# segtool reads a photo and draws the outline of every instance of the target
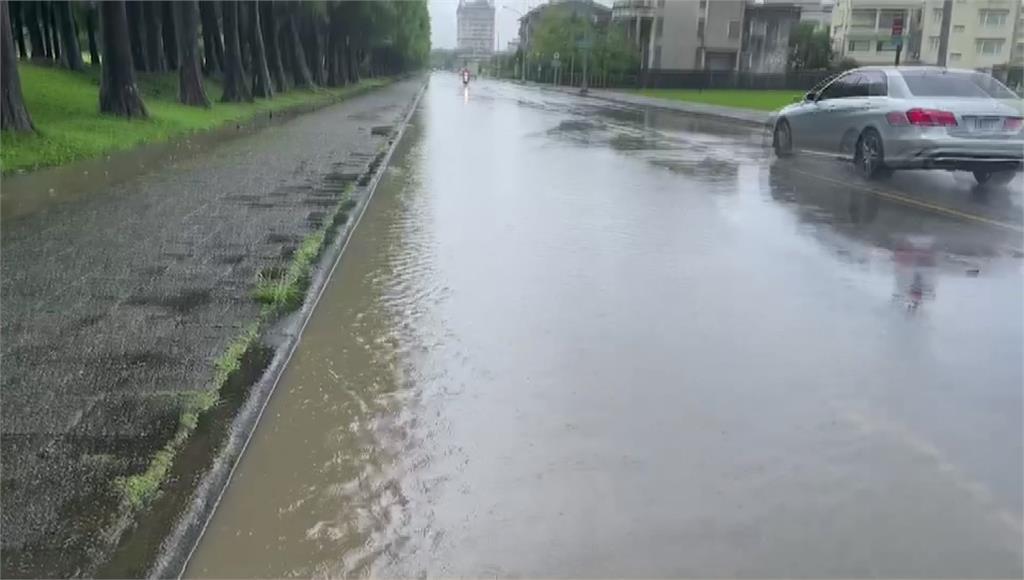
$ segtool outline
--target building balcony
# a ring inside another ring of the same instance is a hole
[[[656,0],[615,0],[612,9],[612,18],[617,20],[621,19],[642,18],[650,18],[655,16],[656,12]]]

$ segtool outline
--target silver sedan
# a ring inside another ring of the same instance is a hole
[[[1022,130],[1022,104],[1018,96],[989,75],[972,71],[927,67],[868,67],[850,70],[836,77],[819,89],[808,93],[802,102],[782,108],[774,122],[773,147],[781,158],[797,150],[833,154],[852,161],[867,178],[885,176],[897,169],[938,169],[971,171],[980,184],[1007,184],[1024,163],[1024,134]]]

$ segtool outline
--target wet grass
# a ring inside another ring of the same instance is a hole
[[[58,68],[20,62],[19,71],[26,105],[37,129],[36,135],[16,135],[4,132],[0,141],[0,167],[3,173],[58,165],[128,149],[144,144],[162,142],[192,133],[251,119],[259,115],[298,107],[320,105],[341,100],[388,83],[389,79],[371,79],[349,87],[309,90],[293,90],[277,95],[271,100],[258,100],[252,103],[218,103],[222,90],[218,81],[206,79],[205,85],[212,104],[208,109],[185,106],[177,103],[177,73],[158,74],[138,73],[138,84],[150,114],[148,120],[128,120],[98,113],[99,71],[74,72]]]
[[[633,92],[644,96],[662,99],[697,103],[737,108],[767,111],[773,111],[790,104],[802,98],[803,93],[799,91],[777,90],[729,90],[725,89],[709,90],[683,89],[641,89]]]
[[[356,204],[353,200],[346,198],[338,204],[333,212],[331,221],[307,236],[293,254],[286,268],[275,268],[265,269],[258,274],[253,296],[255,300],[264,305],[264,316],[271,316],[297,309],[301,304],[308,287],[313,266],[326,244],[332,240],[337,228],[347,220],[348,214]]]
[[[131,510],[143,509],[155,497],[169,474],[178,451],[182,448],[199,423],[200,416],[216,406],[220,400],[221,391],[233,375],[241,369],[242,361],[249,350],[255,346],[259,332],[259,323],[253,323],[230,343],[224,353],[214,361],[215,371],[211,386],[207,389],[180,394],[180,413],[177,430],[172,438],[153,456],[144,472],[134,475],[115,479],[114,486],[125,507]]]

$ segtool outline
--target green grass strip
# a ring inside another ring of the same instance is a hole
[[[686,89],[640,89],[632,92],[645,96],[661,99],[706,104],[734,108],[768,111],[773,111],[797,101],[802,98],[804,92],[784,90],[740,90],[720,89],[708,90]]]
[[[252,103],[219,103],[222,88],[216,80],[204,80],[211,108],[188,107],[177,102],[177,73],[138,73],[138,85],[150,114],[148,120],[129,120],[99,113],[99,70],[75,71],[20,62],[18,66],[26,105],[37,129],[36,134],[13,134],[5,131],[0,138],[0,167],[3,173],[61,165],[78,160],[96,157],[145,144],[162,142],[192,133],[213,129],[232,123],[248,120],[262,114],[308,105],[321,105],[335,102],[389,83],[391,79],[369,79],[351,86],[310,90],[293,90],[278,94],[271,100],[257,100]]]
[[[153,456],[147,468],[143,473],[114,479],[114,486],[125,505],[132,510],[142,509],[155,497],[170,471],[175,457],[197,426],[201,415],[219,403],[220,398],[219,393],[232,374],[241,368],[242,359],[258,338],[259,332],[259,323],[253,323],[231,342],[225,351],[215,362],[215,374],[210,388],[181,394],[180,406],[181,411],[177,430],[173,438]]]

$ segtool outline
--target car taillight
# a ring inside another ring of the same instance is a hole
[[[1019,131],[1024,125],[1024,118],[1020,117],[1006,117],[1004,121],[1004,130],[1011,131]]]
[[[908,110],[904,115],[897,113],[888,113],[887,119],[891,125],[939,126],[957,126],[957,122],[954,114],[947,111],[928,109],[920,109],[916,108]]]

